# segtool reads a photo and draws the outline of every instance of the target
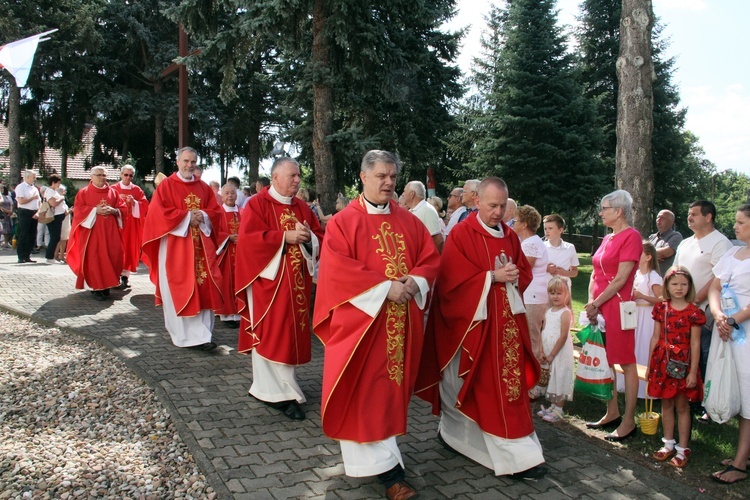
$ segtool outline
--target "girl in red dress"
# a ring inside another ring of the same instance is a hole
[[[655,321],[654,332],[650,346],[650,358],[648,374],[648,392],[650,397],[662,399],[662,424],[664,432],[663,445],[652,457],[659,461],[671,460],[667,463],[675,467],[684,467],[688,462],[691,451],[688,447],[691,428],[689,401],[702,401],[703,389],[698,367],[700,352],[700,328],[706,321],[704,313],[693,303],[695,299],[695,288],[690,274],[686,268],[679,266],[668,269],[664,282],[663,293],[666,300],[654,306],[652,314]],[[679,444],[674,440],[675,407],[677,411],[678,423]]]

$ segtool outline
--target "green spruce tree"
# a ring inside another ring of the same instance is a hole
[[[505,10],[494,6],[489,18],[489,32],[483,41],[485,52],[475,78],[486,102],[477,127],[480,138],[477,143],[472,167],[474,171],[501,176],[508,182],[511,196],[521,203],[534,205],[541,213],[559,212],[571,215],[592,205],[606,183],[596,149],[598,145],[597,129],[594,125],[595,112],[591,101],[585,98],[578,82],[572,56],[566,50],[567,40],[558,24],[554,0],[513,0]]]

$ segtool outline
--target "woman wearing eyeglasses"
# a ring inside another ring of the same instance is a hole
[[[584,308],[591,324],[596,324],[600,314],[605,320],[605,347],[609,365],[619,364],[624,372],[625,390],[625,412],[621,417],[616,390],[607,404],[607,412],[599,421],[586,423],[589,429],[615,429],[604,438],[610,441],[621,441],[634,435],[636,431],[635,414],[637,400],[638,378],[635,351],[635,329],[622,330],[620,315],[620,303],[632,300],[633,282],[642,251],[642,238],[639,232],[629,225],[632,215],[632,196],[624,190],[617,190],[603,197],[599,214],[603,224],[613,231],[604,238],[592,259],[593,270],[589,287],[589,301]]]

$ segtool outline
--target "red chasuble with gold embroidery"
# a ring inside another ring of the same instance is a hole
[[[66,256],[68,264],[77,277],[76,288],[84,289],[84,282],[94,290],[102,290],[118,286],[123,262],[123,249],[118,222],[117,215],[97,215],[94,225],[89,229],[81,225],[99,205],[105,205],[119,209],[124,218],[127,214],[127,208],[116,192],[107,185],[99,189],[91,183],[77,193],[74,204],[74,213]]]
[[[523,254],[518,237],[506,224],[502,224],[504,238],[494,238],[481,225],[474,213],[462,223],[454,227],[443,251],[441,266],[426,332],[426,338],[416,391],[418,396],[433,404],[433,414],[440,415],[440,398],[438,389],[441,373],[460,349],[460,376],[465,381],[458,396],[457,408],[466,416],[477,423],[484,432],[507,439],[524,437],[534,432],[528,395],[528,390],[536,385],[541,370],[532,353],[527,321],[524,314],[513,315],[509,307],[505,283],[492,284],[487,299],[487,320],[473,322],[488,272],[495,268],[495,257],[503,254],[519,267],[519,292],[521,296],[532,279],[531,267]]]
[[[171,295],[178,316],[195,316],[205,309],[214,309],[222,307],[221,278],[216,259],[216,233],[224,213],[209,185],[199,180],[184,182],[176,177],[180,174],[174,173],[160,183],[152,198],[144,228],[143,259],[150,271],[150,278],[156,287],[155,296],[156,305],[162,305],[159,283],[159,265],[166,265]],[[202,210],[208,215],[212,228],[211,235],[207,236],[197,227],[190,226],[186,237],[169,234],[184,221],[189,211],[195,209]],[[161,239],[167,237],[167,251],[168,259],[166,263],[159,262],[159,250]]]
[[[387,280],[396,280],[407,275],[422,276],[431,286],[437,273],[440,257],[428,232],[420,220],[394,202],[390,203],[391,214],[368,214],[361,196],[327,223],[319,271],[314,312],[314,331],[325,345],[322,403],[322,423],[325,434],[332,438],[367,443],[405,433],[408,407],[418,369],[424,331],[424,314],[415,301],[400,305],[386,299],[374,319],[350,302]]]
[[[141,188],[131,183],[131,189],[125,189],[119,181],[111,187],[113,188],[128,206],[128,211],[127,216],[123,216],[123,227],[121,230],[121,234],[123,242],[124,258],[123,269],[135,272],[141,259],[143,227],[148,208],[148,202]],[[134,203],[139,205],[139,218],[133,217],[133,207]],[[129,204],[125,200],[129,194],[134,200],[133,204]]]
[[[274,362],[292,365],[298,365],[310,362],[311,355],[310,299],[312,284],[312,277],[299,245],[283,245],[285,230],[294,230],[297,222],[307,222],[319,241],[323,241],[323,233],[318,219],[304,202],[293,196],[289,205],[276,201],[269,193],[268,187],[249,200],[243,209],[238,242],[235,278],[235,286],[241,317],[238,351],[243,353],[255,349],[263,357]],[[282,253],[274,278],[270,279],[260,276],[274,261],[280,249]],[[253,303],[247,304],[247,287],[251,287]]]
[[[222,308],[214,310],[216,314],[225,315],[231,315],[238,314],[238,306],[235,299],[234,288],[235,279],[236,243],[229,240],[229,236],[238,234],[240,226],[240,216],[239,212],[225,211],[219,228],[217,241],[220,246],[225,240],[226,243],[218,256],[218,264],[222,277],[222,296],[224,300],[224,304]]]

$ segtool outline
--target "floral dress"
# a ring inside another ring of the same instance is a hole
[[[691,326],[702,326],[706,322],[705,313],[691,302],[682,310],[674,309],[667,300],[654,306],[652,314],[654,321],[660,323],[662,328],[661,336],[652,353],[648,376],[648,392],[650,397],[671,399],[680,394],[685,394],[689,401],[703,401],[703,384],[699,373],[696,387],[689,389],[685,388],[687,378],[677,379],[667,375],[667,358],[678,361],[690,363],[690,352]]]

